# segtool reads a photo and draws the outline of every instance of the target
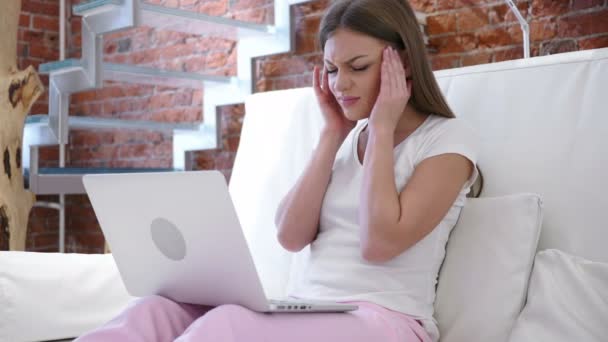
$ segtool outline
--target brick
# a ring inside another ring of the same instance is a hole
[[[291,58],[279,60],[270,60],[265,63],[262,68],[263,74],[267,77],[273,77],[289,75],[299,74],[309,70],[311,68],[308,63],[304,59],[296,57]]]
[[[166,140],[162,132],[148,131],[143,131],[139,130],[135,131],[131,130],[117,130],[113,132],[113,139],[116,144],[123,144],[135,142],[139,142],[146,141],[151,143],[158,142]]]
[[[105,242],[104,235],[100,232],[94,233],[90,232],[84,233],[78,233],[66,232],[66,245],[73,249],[74,252],[80,253],[84,253],[99,250],[104,246]]]
[[[202,110],[201,108],[197,108],[187,107],[189,108],[184,108],[183,117],[183,122],[199,122],[203,120],[203,115]]]
[[[531,8],[531,12],[532,16],[536,18],[543,17],[552,17],[562,15],[568,12],[569,0],[532,0]]]
[[[173,106],[190,106],[192,102],[193,91],[188,89],[189,90],[185,90],[177,92],[174,93],[171,100]]]
[[[273,4],[273,0],[232,0],[230,3],[230,9],[231,11],[235,11],[254,8],[265,7],[265,6]]]
[[[33,247],[39,248],[44,247],[50,248],[58,245],[59,237],[58,233],[39,233],[34,235],[33,236]]]
[[[177,45],[174,45],[161,50],[160,54],[160,58],[168,60],[174,59],[180,57],[184,57],[189,56],[193,54],[195,50],[195,46],[190,44],[181,44]]]
[[[514,13],[509,6],[505,4],[502,4],[497,6],[492,6],[488,11],[489,18],[492,25],[504,23],[518,22],[517,18]],[[516,5],[518,9],[524,18],[528,17],[527,15],[530,9],[529,10],[528,2],[521,2]]]
[[[21,13],[25,12],[35,14],[39,14],[53,16],[59,17],[59,1],[45,2],[41,1],[29,0],[22,0]]]
[[[210,69],[222,67],[226,65],[227,63],[227,57],[228,57],[225,53],[215,52],[208,55],[207,54],[206,60],[205,67]]]
[[[460,34],[441,37],[431,37],[429,41],[430,48],[435,48],[441,54],[448,53],[465,52],[473,50],[479,46],[477,45],[482,43],[480,39],[478,44],[478,39],[474,34],[466,33],[468,34]]]
[[[228,7],[228,3],[227,5],[228,0],[221,0],[219,1],[207,1],[203,3],[200,3],[196,11],[207,15],[214,16],[222,16],[227,13]]]
[[[28,14],[22,14],[24,13],[20,14],[19,22],[19,26],[21,27],[28,28],[30,27],[30,22],[31,16]]]
[[[38,15],[34,15],[32,20],[33,24],[33,28],[37,30],[50,31],[58,32],[59,30],[59,18],[57,17],[51,17]]]
[[[150,155],[150,151],[151,147],[149,144],[130,144],[128,145],[122,145],[117,148],[118,152],[117,157],[122,158],[144,158]],[[111,158],[106,158],[109,159]]]
[[[183,60],[183,65],[184,71],[190,72],[199,73],[203,72],[205,70],[206,58],[204,55],[197,55],[197,56],[186,58],[188,59]]]
[[[163,50],[162,48],[156,48],[154,49],[144,50],[131,53],[129,58],[133,64],[149,64],[159,60]]]
[[[600,11],[583,14],[564,17],[558,20],[558,35],[563,38],[570,37],[577,37],[608,32],[608,8]]]
[[[117,85],[113,86],[107,86],[103,88],[98,90],[98,98],[102,100],[115,99],[119,97],[123,97],[125,95],[124,90],[121,86]]]
[[[19,41],[23,41],[32,43],[36,44],[40,44],[44,39],[44,32],[38,31],[24,30],[20,30],[18,31],[23,32],[23,36],[21,37],[20,37]]]
[[[515,43],[513,36],[507,29],[501,27],[493,29],[487,29],[480,31],[478,35],[479,39],[479,48],[491,48],[500,46],[511,45]]]
[[[149,85],[131,84],[123,84],[122,86],[124,93],[125,96],[130,97],[137,97],[146,95],[150,95],[154,93],[154,86]]]
[[[173,101],[173,94],[169,93],[165,93],[167,94],[158,94],[151,97],[150,98],[148,104],[148,108],[151,110],[155,110],[164,108],[168,108],[172,107]]]
[[[168,142],[164,142],[166,143],[159,144],[153,147],[152,150],[152,155],[156,157],[163,156],[167,157],[171,157],[173,153],[173,148],[172,143]]]
[[[299,88],[300,87],[308,87],[312,86],[312,73],[307,73],[309,74],[305,74],[297,76],[296,77],[295,83],[295,87]]]
[[[603,2],[603,0],[572,0],[572,2],[571,6],[572,10],[580,10],[589,8],[602,6]]]
[[[591,38],[581,39],[578,42],[579,49],[582,50],[593,49],[604,48],[608,47],[608,34],[605,35]]]
[[[553,41],[545,42],[541,44],[540,55],[548,55],[566,52],[577,51],[577,46],[575,41],[571,39],[567,40],[557,40]]]
[[[320,16],[311,16],[309,17],[304,17],[297,21],[295,27],[295,32],[302,35],[307,36],[315,36],[318,34],[321,18]]]
[[[74,103],[70,110],[70,114],[77,116],[100,116],[103,112],[103,103],[99,102],[94,103]]]
[[[232,152],[236,152],[238,148],[240,140],[240,137],[236,136],[237,137],[232,137],[224,138],[223,141],[223,150],[229,151]]]
[[[59,151],[57,146],[45,146],[39,148],[39,156],[41,160],[52,160],[54,161],[59,159]]]
[[[293,6],[295,15],[295,17],[307,16],[314,15],[322,15],[329,5],[331,0],[318,0],[316,1],[306,2]],[[411,0],[412,3],[423,1],[427,2],[431,2],[434,0]]]
[[[410,0],[409,2],[412,7],[415,11],[418,11],[426,13],[430,13],[434,11],[435,7],[435,1],[431,0]]]
[[[91,90],[87,91],[84,91],[76,93],[71,96],[72,103],[79,102],[87,102],[94,101],[98,99],[97,94],[98,94],[96,90]]]
[[[272,91],[273,90],[278,90],[291,89],[296,87],[296,81],[295,77],[285,77],[287,78],[283,78],[273,79]]]
[[[496,0],[437,0],[436,7],[435,9],[438,11],[443,11],[448,10],[459,9],[465,7],[469,8],[472,7],[480,6],[488,4],[496,3]]]
[[[70,135],[69,137],[70,145],[74,145],[80,147],[88,147],[97,146],[103,144],[113,144],[113,134],[110,132],[95,132],[88,130],[70,130]]]
[[[523,47],[514,47],[516,48],[511,48],[495,52],[494,55],[494,62],[499,62],[509,60],[519,59],[523,58]]]
[[[539,20],[535,19],[530,22],[530,41],[542,41],[552,39],[557,36],[557,22],[552,18],[548,19],[543,19]]]
[[[194,106],[201,106],[203,102],[203,91],[198,89],[192,91],[192,98],[191,105]]]
[[[71,31],[71,34],[77,34],[81,33],[82,21],[80,17],[72,17],[72,18],[69,24],[69,27]]]
[[[489,19],[487,9],[483,8],[473,8],[469,9],[465,9],[458,11],[455,15],[457,19],[458,32],[465,32],[477,30],[481,28],[489,25]]]
[[[193,157],[195,166],[195,169],[202,170],[211,170],[216,169],[216,150],[210,151],[198,151],[193,153]]]
[[[491,63],[492,61],[492,54],[489,52],[480,52],[482,53],[477,53],[470,55],[463,56],[461,61],[461,65],[464,66],[469,66],[483,64]]]
[[[450,33],[455,33],[457,30],[457,22],[456,15],[452,13],[447,14],[431,16],[427,17],[427,32],[429,36]]]
[[[101,146],[96,146],[89,148],[91,155],[90,159],[104,160],[108,161],[118,157],[119,153],[119,148],[123,146],[109,145],[99,145]]]
[[[308,54],[320,51],[320,47],[316,36],[310,35],[303,35],[296,32],[295,39],[295,49],[294,53],[297,55]]]
[[[183,9],[189,9],[198,3],[201,0],[180,0],[180,2],[179,7]]]
[[[268,10],[263,8],[261,9],[254,9],[242,11],[237,12],[232,15],[232,19],[251,23],[262,24],[272,24],[269,19]]]
[[[460,58],[459,56],[438,56],[436,57],[432,57],[431,59],[431,63],[433,70],[440,70],[445,69],[456,68],[461,66],[460,63],[461,63]]]
[[[234,162],[235,154],[234,152],[226,151],[220,151],[217,155],[215,161],[215,165],[217,169],[221,170],[232,169]]]
[[[186,43],[189,35],[180,32],[172,31],[152,31],[149,33],[140,34],[144,37],[148,37],[146,40],[150,47],[154,47]],[[140,36],[139,34],[135,36]]]
[[[268,78],[258,78],[256,82],[255,88],[255,92],[263,92],[271,90],[272,86],[272,80]]]

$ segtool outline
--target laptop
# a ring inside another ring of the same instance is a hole
[[[107,174],[92,174],[83,176],[83,183],[106,240],[110,247],[121,277],[128,292],[135,297],[159,295],[179,302],[215,306],[226,304],[237,304],[258,312],[342,312],[356,310],[358,306],[345,303],[286,299],[270,301],[265,294],[228,190],[225,178],[220,171],[205,171]]]

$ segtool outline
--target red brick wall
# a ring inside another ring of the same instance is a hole
[[[410,0],[414,8],[428,15],[427,32],[433,67],[439,69],[500,61],[523,57],[519,24],[501,0]],[[168,69],[236,76],[236,47],[234,42],[171,32],[156,31],[148,28],[139,28],[106,36],[104,46],[105,60],[118,63],[130,63]],[[608,46],[608,0],[529,0],[516,3],[531,24],[532,56]],[[72,97],[71,115],[94,116],[128,119],[168,121],[195,121],[201,119],[202,91],[198,90],[110,83],[104,89],[80,93]],[[171,167],[171,136],[155,132],[134,131],[72,131],[67,156],[67,164],[71,166],[112,167]],[[263,91],[310,86],[312,65],[321,62],[321,54],[316,48],[316,33],[322,14],[330,0],[319,0],[295,6],[296,52],[255,59],[256,91]],[[19,46],[20,63],[36,63],[57,58],[57,1],[25,0]],[[155,0],[158,4],[258,23],[273,24],[273,0]],[[102,251],[103,239],[86,195],[67,196],[67,251],[89,253]],[[223,148],[190,154],[196,169],[220,169],[229,178],[239,140],[244,111],[243,104],[220,108]],[[40,251],[57,250],[57,213],[49,209],[35,209],[32,214],[27,249]],[[78,57],[80,49],[80,17],[72,17],[69,26],[69,56]],[[34,113],[46,113],[46,100],[42,99],[35,106]],[[51,29],[48,34],[35,30],[34,18],[41,15],[36,22]],[[46,159],[57,160],[56,149],[45,149]]]
[[[412,4],[419,10],[427,14],[427,33],[430,39],[429,47],[432,52],[432,61],[434,69],[440,69],[503,61],[523,57],[522,34],[519,23],[504,1],[480,0],[412,0]],[[608,1],[602,0],[529,0],[516,2],[519,9],[530,25],[531,56],[545,55],[571,51],[608,47]]]
[[[19,68],[24,69],[30,65],[38,68],[39,64],[59,59],[59,2],[55,0],[22,0],[22,8],[20,16],[18,32],[18,46],[17,55]],[[27,243],[27,250],[53,251],[57,249],[57,227],[58,215],[57,211],[51,209],[33,208],[29,220]],[[46,114],[48,110],[48,93],[44,93],[32,107],[31,114]],[[56,161],[58,157],[56,149],[50,148],[42,148],[40,152],[43,160]],[[39,201],[57,201],[57,196],[38,196]],[[41,81],[48,88],[48,76],[40,75]]]

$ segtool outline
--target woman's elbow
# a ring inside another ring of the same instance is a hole
[[[281,232],[280,227],[277,235],[277,239],[280,245],[286,250],[290,252],[296,253],[302,250],[306,245],[287,236]]]
[[[390,247],[386,245],[377,243],[365,242],[361,244],[361,255],[364,260],[371,263],[381,263],[386,262],[394,258],[397,254],[392,253]]]

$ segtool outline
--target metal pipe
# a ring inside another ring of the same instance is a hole
[[[521,14],[519,10],[515,4],[512,0],[505,0],[507,4],[511,9],[513,11],[519,22],[522,30],[523,36],[523,40],[524,58],[530,58],[530,42],[529,29],[529,25],[526,20]]]
[[[65,250],[65,194],[61,193],[59,196],[59,252],[64,254]],[[59,167],[64,169],[65,165],[65,144],[61,143],[59,145]]]
[[[60,16],[59,20],[60,26],[60,38],[59,40],[60,60],[64,60],[66,56],[66,0],[60,0]],[[65,194],[59,194],[59,202],[57,205],[59,212],[59,252],[64,254],[65,250]],[[60,142],[59,147],[60,151],[59,162],[59,167],[65,167],[65,145]]]
[[[59,29],[59,44],[60,60],[65,60],[66,34],[66,0],[60,0],[60,5],[59,22],[60,26]]]

